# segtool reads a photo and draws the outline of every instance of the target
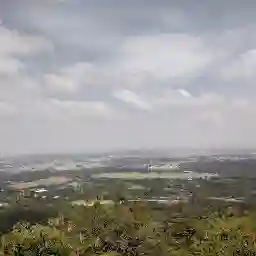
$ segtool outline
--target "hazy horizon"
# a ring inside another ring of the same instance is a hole
[[[196,155],[204,154],[209,156],[212,155],[231,155],[256,154],[256,148],[186,148],[185,147],[181,148],[122,148],[111,149],[101,150],[97,150],[79,151],[53,152],[28,152],[8,154],[1,154],[0,158],[11,157],[49,157],[62,157],[93,156],[97,156],[99,157],[108,155],[109,156],[116,156],[120,155],[122,157],[129,154],[133,154],[137,156],[144,155],[148,156],[152,155],[156,157],[186,157]]]
[[[121,149],[152,148],[186,148],[231,149],[256,148],[256,88],[254,84],[256,73],[256,33],[255,1],[219,0],[194,1],[185,4],[181,1],[151,0],[134,1],[112,0],[46,0],[42,1],[26,0],[0,0],[0,153],[5,154],[34,154],[88,152],[101,152]]]

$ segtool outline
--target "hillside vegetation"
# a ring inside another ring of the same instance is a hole
[[[130,204],[124,201],[111,206],[96,204],[91,207],[62,205],[58,205],[58,214],[46,221],[47,215],[45,215],[45,220],[39,220],[33,219],[33,225],[29,220],[17,222],[11,230],[2,234],[0,251],[2,255],[127,255],[160,255],[166,256],[199,255],[205,256],[216,255],[256,255],[256,226],[255,222],[256,212],[252,209],[246,213],[238,214],[224,208],[217,211],[210,211],[189,203],[185,205],[180,204],[161,209],[155,209],[141,202]]]

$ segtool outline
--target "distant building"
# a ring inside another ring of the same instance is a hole
[[[70,203],[74,206],[93,206],[95,202],[96,201],[81,200],[77,200]]]
[[[113,205],[114,203],[114,201],[110,200],[77,200],[70,203],[74,206],[85,206],[89,207],[94,206],[96,202],[97,202],[102,205]]]
[[[180,164],[178,163],[173,163],[171,164],[163,164],[155,165],[149,164],[148,167],[148,171],[150,172],[155,170],[156,171],[176,171],[180,169]]]
[[[49,191],[44,188],[39,189],[31,190],[34,191],[36,193],[42,193],[47,192]]]

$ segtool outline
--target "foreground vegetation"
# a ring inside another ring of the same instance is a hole
[[[1,239],[1,247],[0,251],[2,255],[119,255],[187,255],[256,255],[256,226],[255,222],[256,212],[252,209],[246,212],[238,205],[231,208],[221,207],[215,209],[207,207],[199,202],[192,202],[161,207],[154,207],[140,202],[130,204],[123,199],[114,205],[101,205],[97,202],[93,207],[73,206],[65,204],[59,204],[56,208],[57,212],[51,211],[52,217],[46,214],[44,219],[34,218],[32,212],[30,217],[15,224],[11,230],[3,232]],[[24,210],[29,205],[22,205]],[[39,212],[34,212],[35,216]]]
[[[254,222],[256,215],[256,180],[252,178],[242,177],[206,179],[180,180],[159,179],[125,180],[99,179],[88,179],[88,173],[80,177],[77,172],[74,177],[70,174],[73,180],[78,182],[79,186],[71,186],[61,187],[52,185],[47,187],[48,191],[42,194],[36,194],[28,188],[15,191],[6,186],[0,194],[1,201],[8,203],[8,206],[0,208],[0,255],[121,255],[128,256],[137,255],[159,256],[206,255],[256,255],[256,226]],[[21,180],[29,184],[40,178],[49,181],[45,173],[20,174],[13,180],[17,182]],[[72,202],[85,201],[90,202],[96,200],[95,206],[72,206]],[[147,199],[157,199],[177,200],[175,204],[158,203],[152,200],[145,203]],[[113,200],[115,204],[99,204]],[[55,195],[59,195],[58,199],[54,199]],[[134,198],[138,202],[132,202]]]

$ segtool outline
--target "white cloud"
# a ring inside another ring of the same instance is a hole
[[[0,115],[4,120],[0,126],[1,150],[40,152],[78,150],[118,146],[124,147],[159,146],[196,146],[229,145],[234,142],[238,145],[256,145],[254,137],[256,126],[255,118],[256,110],[253,96],[249,90],[251,101],[247,99],[245,90],[241,89],[244,99],[233,90],[231,95],[226,96],[218,84],[218,93],[212,85],[215,81],[208,81],[219,67],[223,68],[220,77],[234,81],[255,81],[256,51],[251,50],[237,57],[233,54],[247,47],[240,42],[249,34],[236,30],[229,33],[219,31],[202,34],[185,29],[183,21],[187,24],[187,13],[178,13],[178,23],[182,22],[183,33],[173,33],[173,25],[177,19],[164,20],[164,30],[170,34],[162,34],[148,31],[139,33],[130,28],[128,33],[109,21],[109,16],[102,8],[100,20],[97,8],[85,18],[78,16],[67,19],[66,8],[56,9],[58,0],[46,0],[46,2],[31,3],[33,7],[26,22],[19,26],[44,33],[60,46],[56,51],[52,52],[53,46],[44,36],[27,34],[0,26]],[[223,79],[221,86],[229,91]],[[49,52],[50,56],[43,55],[41,60],[40,54]],[[107,16],[109,24],[102,24]],[[160,8],[158,15],[163,16]],[[48,70],[45,75],[42,70]]]
[[[248,99],[242,98],[240,99],[235,99],[231,101],[230,107],[236,109],[245,109],[250,108],[251,104],[251,103]]]
[[[256,71],[256,49],[252,49],[240,55],[233,61],[228,65],[224,67],[220,70],[220,76],[225,79],[228,80],[232,80],[241,79],[245,81],[245,82],[255,78],[256,76],[255,69]]]
[[[23,63],[17,59],[11,57],[1,56],[0,54],[0,75],[2,74],[6,75],[10,75],[18,72],[24,67]]]
[[[80,89],[86,86],[91,86],[107,84],[113,82],[113,80],[106,79],[106,74],[99,67],[95,67],[92,63],[86,62],[79,62],[72,65],[61,69],[56,73],[50,73],[44,75],[44,81],[45,87],[48,92],[59,93],[71,94],[78,93]]]
[[[16,73],[20,71],[24,66],[23,62],[18,58],[32,56],[39,53],[46,51],[50,51],[54,48],[51,43],[43,37],[37,36],[33,36],[26,34],[22,34],[15,30],[11,30],[6,28],[0,22],[0,74],[8,75]]]
[[[0,53],[1,56],[14,56],[12,55],[24,56],[31,55],[45,51],[48,51],[53,49],[53,45],[48,40],[43,37],[38,36],[34,36],[26,34],[22,34],[15,30],[10,30],[5,27],[2,25],[0,25],[0,40],[1,44]]]
[[[199,113],[198,117],[197,117],[199,121],[201,121],[207,123],[211,125],[214,125],[216,129],[216,126],[220,126],[222,124],[223,120],[222,121],[222,116],[221,112],[215,111],[201,111],[203,112]]]
[[[192,108],[196,111],[206,110],[218,110],[223,109],[230,104],[229,100],[221,95],[212,93],[204,93],[197,96],[192,96],[187,90],[181,89],[170,89],[163,91],[160,95],[154,95],[154,93],[145,91],[143,90],[144,94],[139,94],[135,91],[124,89],[114,91],[113,96],[121,101],[126,103],[139,109],[147,110],[152,112],[154,110],[155,113],[160,113],[164,110],[169,110],[173,108],[177,110],[177,109],[181,109],[189,112]]]
[[[15,106],[12,105],[6,102],[0,101],[0,116],[7,116],[12,115],[16,113],[16,109]]]
[[[58,93],[76,93],[78,90],[78,86],[76,82],[73,78],[70,77],[65,75],[47,74],[44,76],[44,80],[46,88],[48,91]]]
[[[177,78],[189,81],[191,77],[195,77],[199,74],[217,57],[218,53],[205,44],[203,38],[195,37],[185,34],[159,34],[152,36],[148,36],[126,37],[113,52],[113,56],[107,63],[95,64],[87,62],[79,62],[59,70],[55,73],[46,74],[45,79],[46,88],[49,92],[62,93],[77,93],[83,86],[114,87],[125,87],[135,89],[151,85],[151,87],[169,79]],[[188,97],[189,95],[183,90],[183,96]]]
[[[187,80],[201,73],[218,55],[217,51],[213,50],[204,42],[203,38],[191,36],[187,34],[159,34],[148,36],[126,37],[113,52],[113,56],[108,62],[95,65],[87,62],[80,62],[60,70],[55,73],[49,74],[45,77],[49,76],[53,77],[46,82],[48,90],[68,93],[76,91],[83,86],[91,85],[96,86],[121,87],[138,88],[156,84],[169,79],[175,78]]]
[[[93,101],[89,102],[89,101],[85,102],[85,101],[81,102],[77,101],[61,101],[57,99],[51,99],[50,102],[51,106],[62,114],[67,115],[78,116],[83,117],[83,116],[87,117],[91,116],[92,117],[99,117],[97,116],[103,117],[110,116],[111,112],[110,108],[103,102],[97,101],[99,102]]]
[[[151,110],[151,105],[147,102],[139,97],[135,92],[129,90],[123,89],[124,90],[119,90],[114,92],[113,95],[116,98],[126,103],[136,107],[137,108],[144,110]]]
[[[130,73],[139,72],[148,72],[158,78],[162,79],[187,76],[193,76],[207,66],[215,57],[213,52],[206,46],[201,38],[192,36],[185,34],[158,34],[154,36],[142,36],[126,38],[120,50],[120,68]]]
[[[155,99],[155,105],[158,106],[165,107],[169,106],[192,107],[203,107],[216,106],[220,106],[224,101],[223,96],[212,93],[206,93],[195,97],[193,96],[188,92],[182,89],[174,90],[169,90],[165,91],[161,97]]]
[[[178,89],[178,92],[183,96],[187,98],[191,97],[191,94],[186,90],[182,89]]]
[[[101,118],[108,118],[112,117],[114,113],[110,107],[103,102],[97,101],[73,101],[69,100],[63,101],[56,98],[51,98],[49,99],[43,99],[35,101],[30,102],[26,102],[22,105],[23,113],[26,117],[43,119],[46,120],[56,120],[54,121],[65,120],[71,123],[73,118],[77,119],[84,118],[96,119]]]

